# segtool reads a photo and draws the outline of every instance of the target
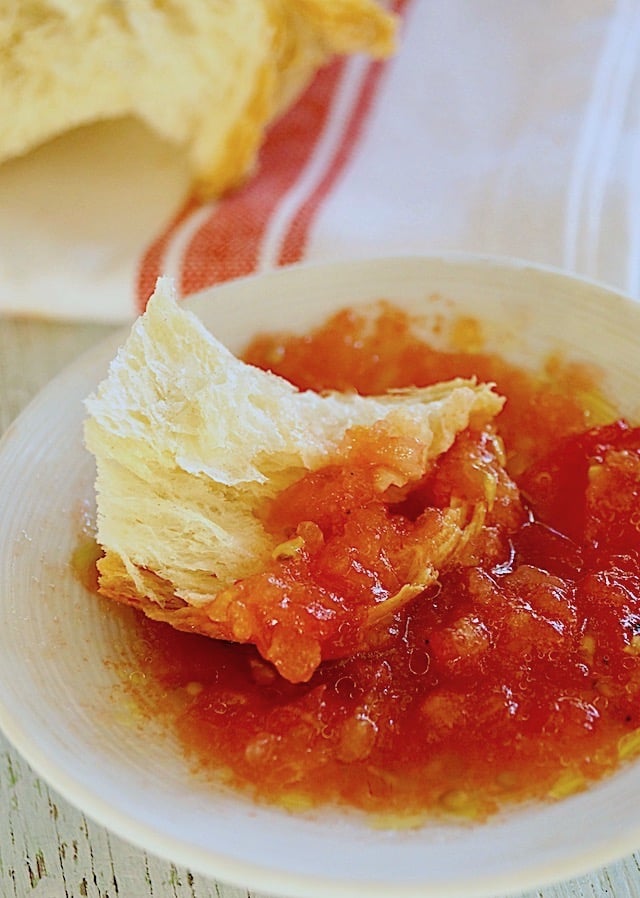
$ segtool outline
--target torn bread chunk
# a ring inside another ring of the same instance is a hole
[[[278,376],[241,362],[210,334],[194,314],[177,305],[171,281],[161,278],[143,316],[137,321],[97,392],[86,401],[85,443],[96,459],[97,539],[105,554],[99,563],[100,592],[180,628],[238,642],[251,642],[290,679],[307,679],[323,658],[340,654],[341,647],[330,646],[314,624],[312,636],[304,632],[305,615],[260,605],[275,567],[296,563],[327,537],[316,524],[277,518],[271,509],[306,477],[332,470],[361,484],[352,508],[375,501],[398,502],[467,427],[482,428],[500,411],[504,400],[489,385],[461,379],[425,388],[396,391],[380,397],[301,391]],[[385,618],[384,600],[392,612],[429,585],[465,539],[466,528],[479,526],[478,513],[455,504],[416,524],[426,529],[422,543],[413,531],[390,588],[360,598],[350,615],[365,626]],[[313,644],[302,662],[294,660],[296,642]],[[314,616],[337,621],[341,616],[332,605]],[[304,606],[304,589],[294,601]]]

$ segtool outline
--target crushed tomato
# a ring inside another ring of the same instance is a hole
[[[470,375],[495,382],[508,401],[497,422],[498,433],[465,431],[416,488],[391,507],[372,501],[365,460],[349,468],[328,468],[307,476],[276,499],[269,513],[274,529],[289,529],[292,540],[262,579],[261,595],[282,610],[295,590],[305,590],[317,627],[332,627],[331,596],[338,591],[346,604],[361,588],[393,594],[404,543],[415,536],[415,521],[426,519],[423,539],[453,494],[472,500],[491,494],[484,526],[434,585],[373,627],[367,645],[354,645],[351,656],[323,662],[307,683],[289,683],[250,646],[232,645],[174,631],[168,626],[140,619],[140,663],[145,676],[146,706],[157,687],[157,711],[169,708],[187,752],[200,763],[259,799],[297,809],[336,803],[362,809],[391,824],[442,814],[481,820],[506,804],[536,798],[560,798],[605,775],[640,750],[640,430],[620,421],[594,426],[572,368],[554,365],[554,377],[535,378],[488,354],[434,351],[413,334],[408,317],[386,305],[374,323],[347,310],[307,337],[263,336],[250,345],[245,358],[308,388],[355,388],[364,393]],[[354,632],[343,615],[336,641],[348,648]],[[507,472],[499,459],[502,441],[507,452]]]

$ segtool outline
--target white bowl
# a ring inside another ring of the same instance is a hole
[[[357,815],[325,810],[298,816],[254,805],[244,798],[219,791],[190,772],[171,734],[132,713],[110,658],[131,639],[128,614],[109,610],[78,584],[69,563],[83,516],[91,506],[93,466],[81,443],[82,400],[102,378],[123,334],[82,357],[48,386],[9,429],[0,447],[0,727],[32,766],[65,797],[97,821],[137,845],[201,873],[260,890],[296,896],[479,896],[530,888],[578,874],[627,853],[640,845],[640,764],[632,764],[586,792],[552,805],[527,806],[476,826],[431,826],[407,831],[372,830]],[[486,322],[496,345],[513,358],[531,362],[556,349],[602,368],[602,391],[615,398],[622,413],[640,422],[640,306],[605,287],[519,262],[459,257],[407,258],[292,268],[227,284],[188,301],[223,342],[238,351],[255,332],[273,328],[306,329],[338,308],[384,297],[414,312],[471,314]]]

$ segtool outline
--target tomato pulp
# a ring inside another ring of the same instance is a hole
[[[445,814],[480,820],[507,804],[530,799],[558,799],[605,775],[640,749],[640,430],[620,420],[596,422],[584,398],[590,392],[583,370],[556,362],[536,378],[482,351],[435,351],[414,333],[409,317],[390,306],[382,306],[374,322],[352,310],[343,311],[307,337],[265,335],[248,346],[246,360],[275,371],[305,389],[355,389],[368,394],[413,384],[421,386],[461,375],[494,382],[507,401],[494,430],[464,432],[413,490],[385,508],[371,498],[367,482],[366,439],[357,464],[315,471],[276,499],[268,514],[295,539],[303,533],[306,555],[282,554],[260,587],[265,601],[284,607],[292,590],[303,589],[318,606],[318,626],[327,626],[315,588],[348,596],[362,589],[393,589],[391,564],[426,513],[436,516],[455,493],[470,502],[490,494],[489,511],[481,529],[436,583],[373,627],[369,641],[348,657],[324,661],[307,682],[289,683],[250,646],[232,645],[178,632],[145,619],[140,621],[140,662],[146,677],[147,697],[157,695],[156,710],[168,707],[186,749],[197,764],[224,773],[225,780],[261,800],[296,809],[336,803],[364,810],[392,824]]]

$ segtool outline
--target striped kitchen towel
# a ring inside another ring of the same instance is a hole
[[[359,57],[338,60],[320,72],[301,98],[267,133],[255,175],[243,188],[215,202],[201,204],[186,194],[187,175],[180,161],[133,122],[99,125],[87,136],[70,135],[0,169],[0,310],[125,321],[142,309],[159,274],[173,275],[183,296],[224,280],[296,262],[461,250],[518,257],[567,269],[640,295],[640,0],[559,0],[531,3],[508,0],[397,0],[401,24],[398,54],[383,63]]]

